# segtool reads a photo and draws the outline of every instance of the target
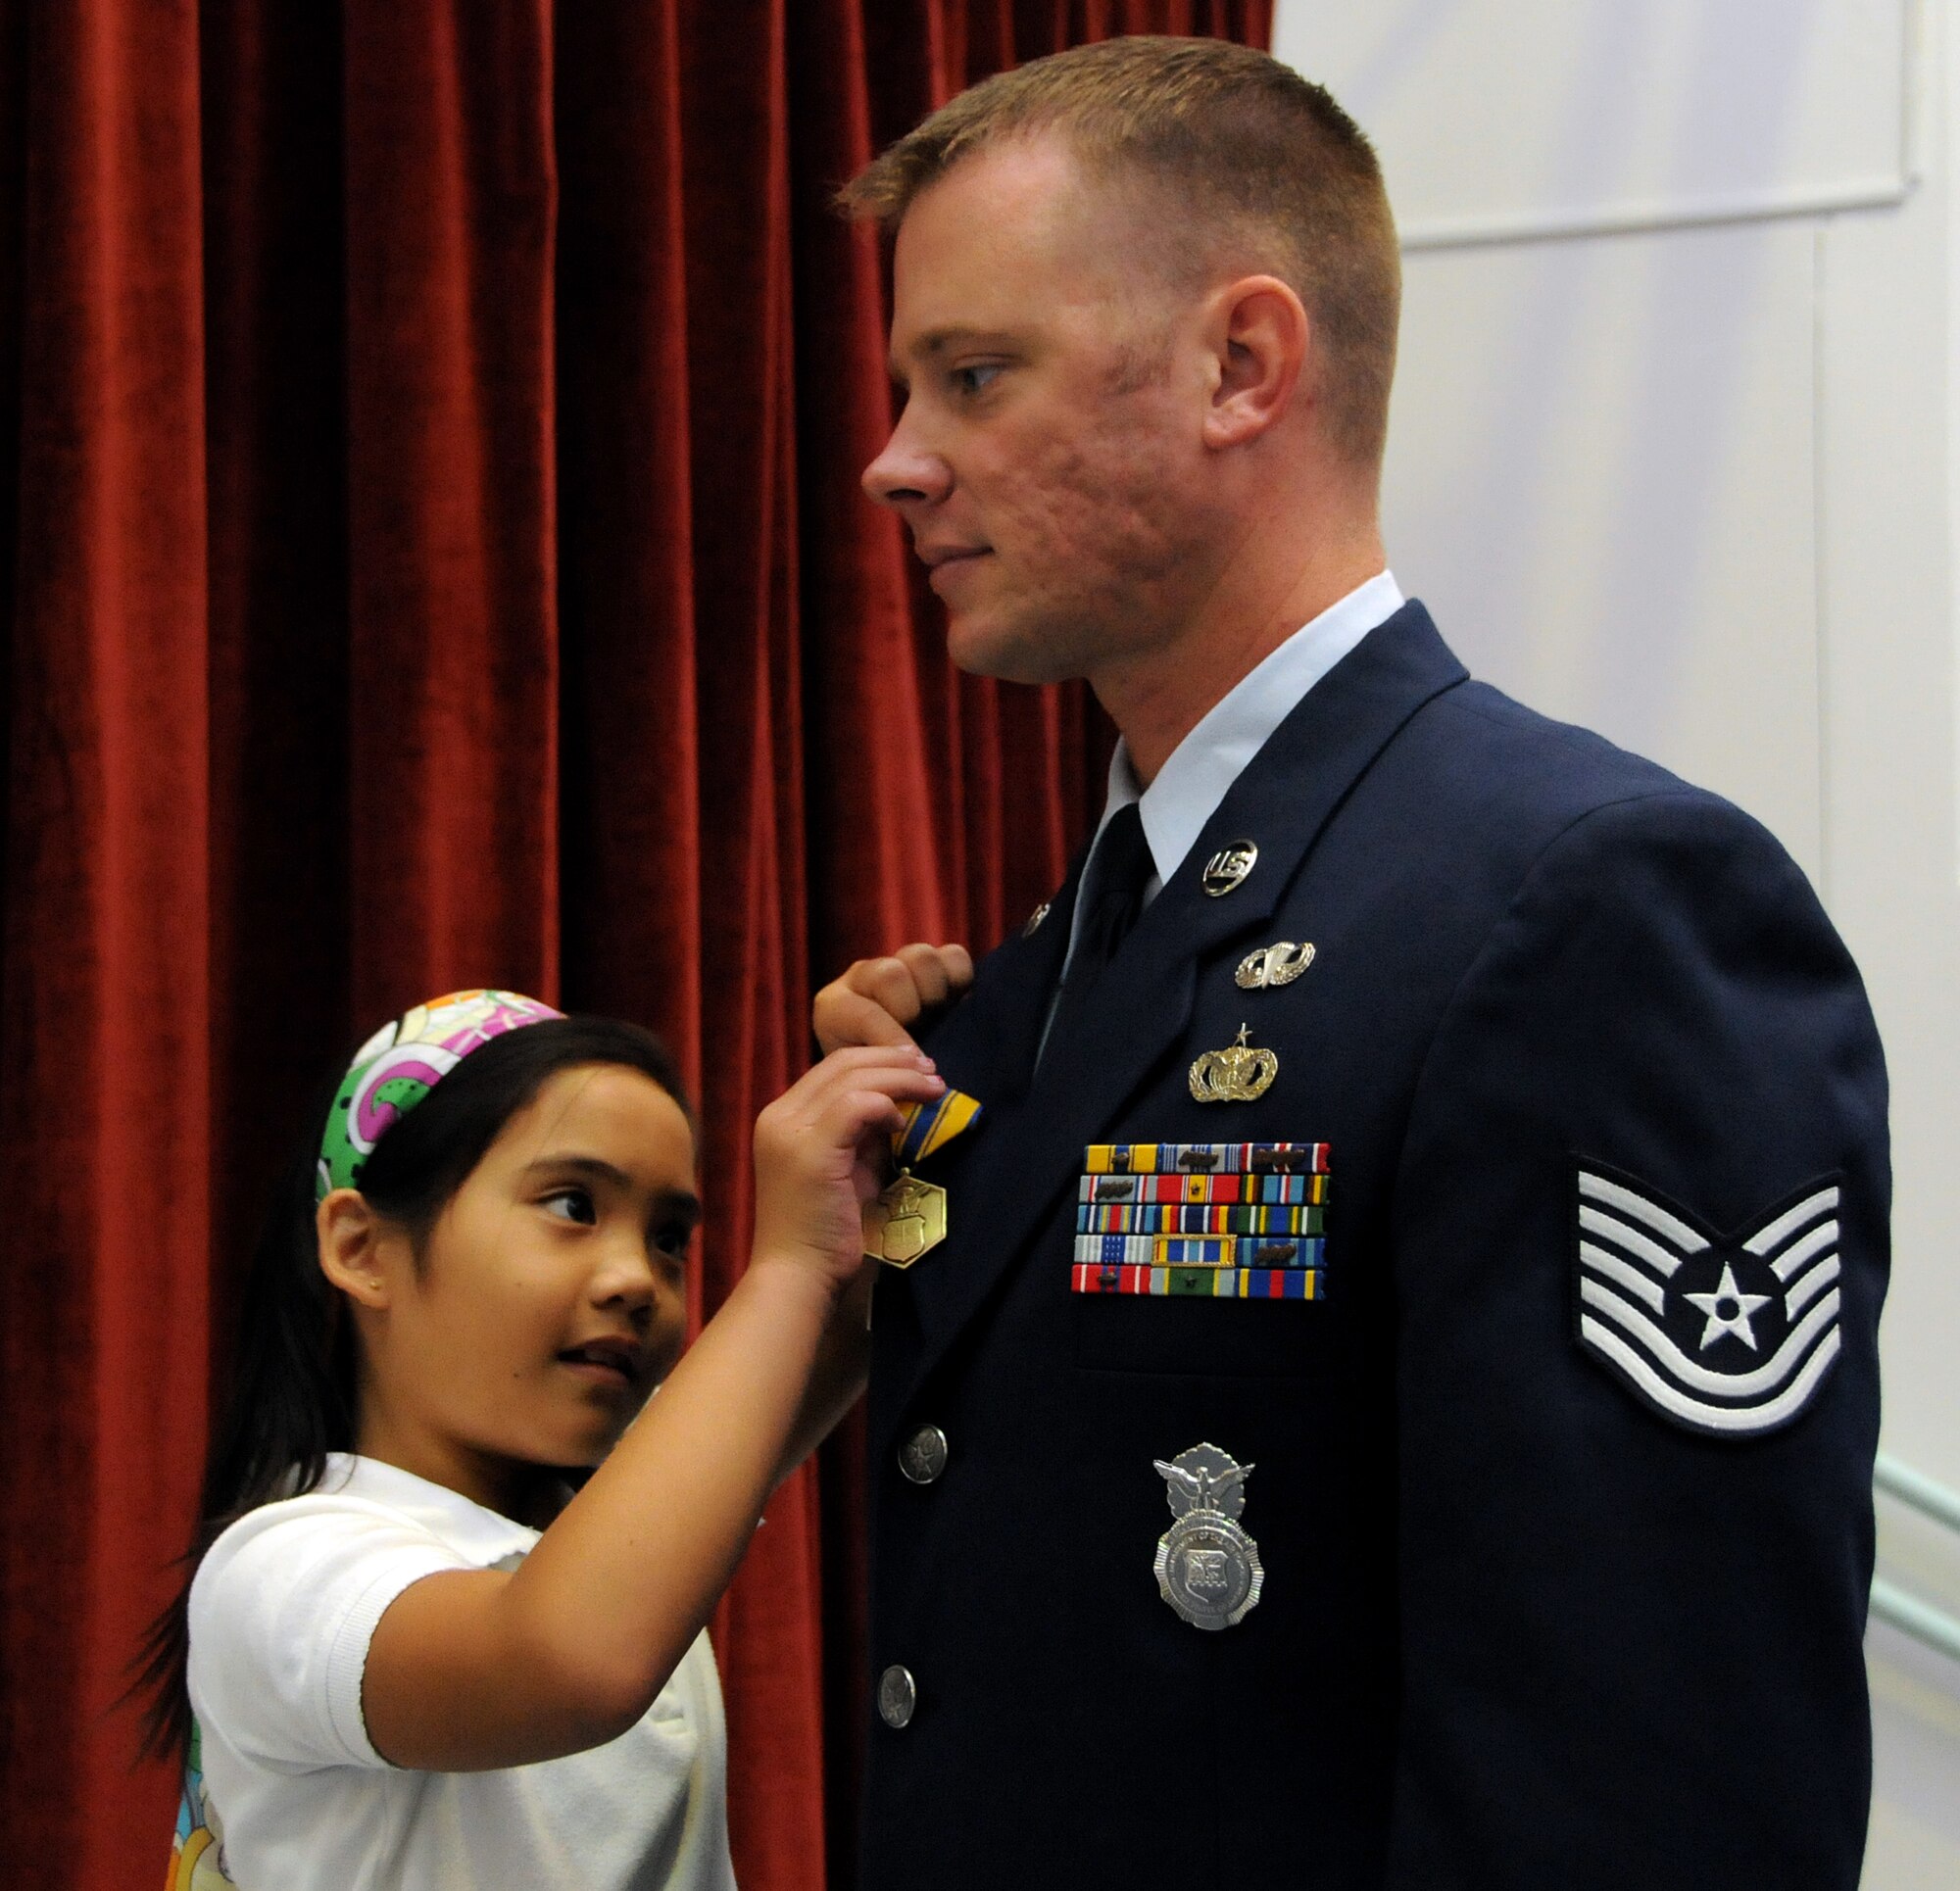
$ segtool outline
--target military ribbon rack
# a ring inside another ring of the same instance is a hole
[[[1275,1142],[1208,1144],[1127,1143],[1089,1146],[1080,1180],[1071,1284],[1075,1292],[1221,1298],[1316,1300],[1325,1297],[1325,1220],[1330,1180],[1327,1144]]]

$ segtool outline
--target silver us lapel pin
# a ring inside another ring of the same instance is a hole
[[[1203,890],[1209,897],[1220,897],[1237,889],[1252,871],[1258,856],[1258,847],[1251,840],[1241,840],[1228,844],[1206,862],[1201,881]]]
[[[1182,1452],[1171,1462],[1152,1461],[1166,1484],[1166,1497],[1175,1522],[1159,1540],[1153,1569],[1163,1599],[1181,1619],[1201,1629],[1215,1632],[1238,1624],[1260,1599],[1264,1574],[1256,1543],[1238,1522],[1246,1505],[1245,1482],[1255,1466],[1242,1466],[1216,1446],[1203,1442]]]

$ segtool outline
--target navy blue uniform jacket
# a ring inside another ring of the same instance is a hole
[[[1871,1769],[1861,1642],[1873,1549],[1870,1492],[1889,1191],[1883,1059],[1859,977],[1802,875],[1768,833],[1728,803],[1470,680],[1413,603],[1330,671],[1275,733],[1123,943],[1089,1005],[1035,1055],[1065,950],[1078,867],[1042,924],[994,952],[930,1042],[945,1074],[990,1113],[923,1167],[950,1191],[948,1241],[877,1286],[870,1420],[872,1675],[901,1663],[917,1678],[909,1724],[871,1723],[862,1880],[868,1891],[1195,1885],[1284,1891],[1854,1891]],[[1071,1292],[1076,1187],[1090,1143],[1259,1140],[1330,1144],[1325,1300],[1260,1302]],[[1152,1561],[1171,1516],[1154,1463],[1206,1440],[1250,1466],[1243,1521],[1264,1563],[1264,1594],[1236,1627],[1202,1632],[1159,1597]],[[1255,1102],[1195,1102],[1187,1070],[1248,1026],[1280,1070]],[[1240,958],[1280,939],[1316,946],[1305,974],[1281,990],[1240,990]],[[944,1474],[917,1486],[899,1472],[898,1448],[923,1423],[951,1441]],[[1201,890],[1206,858],[1242,839],[1259,849],[1250,876],[1222,897]]]

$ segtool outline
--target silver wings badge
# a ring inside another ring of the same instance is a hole
[[[1840,1351],[1839,1188],[1836,1177],[1820,1177],[1732,1234],[1721,1235],[1642,1182],[1598,1164],[1581,1163],[1576,1168],[1574,1246],[1577,1337],[1581,1345],[1655,1412],[1691,1430],[1731,1438],[1761,1435],[1789,1424],[1807,1409]]]
[[[1166,1497],[1176,1521],[1159,1540],[1153,1569],[1163,1599],[1186,1623],[1214,1632],[1238,1624],[1258,1601],[1265,1576],[1255,1542],[1238,1524],[1246,1503],[1245,1481],[1255,1466],[1241,1466],[1218,1447],[1203,1442],[1179,1454],[1173,1461],[1152,1461],[1166,1482]]]

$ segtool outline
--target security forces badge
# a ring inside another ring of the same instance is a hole
[[[1683,1428],[1708,1435],[1740,1439],[1775,1431],[1798,1418],[1816,1395],[1840,1351],[1838,1184],[1836,1177],[1818,1178],[1731,1234],[1720,1234],[1639,1179],[1583,1159],[1575,1169],[1575,1335],[1581,1346],[1652,1409]]]
[[[1203,1442],[1180,1453],[1173,1461],[1152,1461],[1166,1483],[1166,1498],[1176,1521],[1159,1540],[1153,1569],[1163,1600],[1187,1623],[1214,1632],[1238,1624],[1258,1603],[1265,1576],[1255,1542],[1239,1523],[1246,1504],[1245,1482],[1255,1466],[1241,1466],[1218,1447]]]

